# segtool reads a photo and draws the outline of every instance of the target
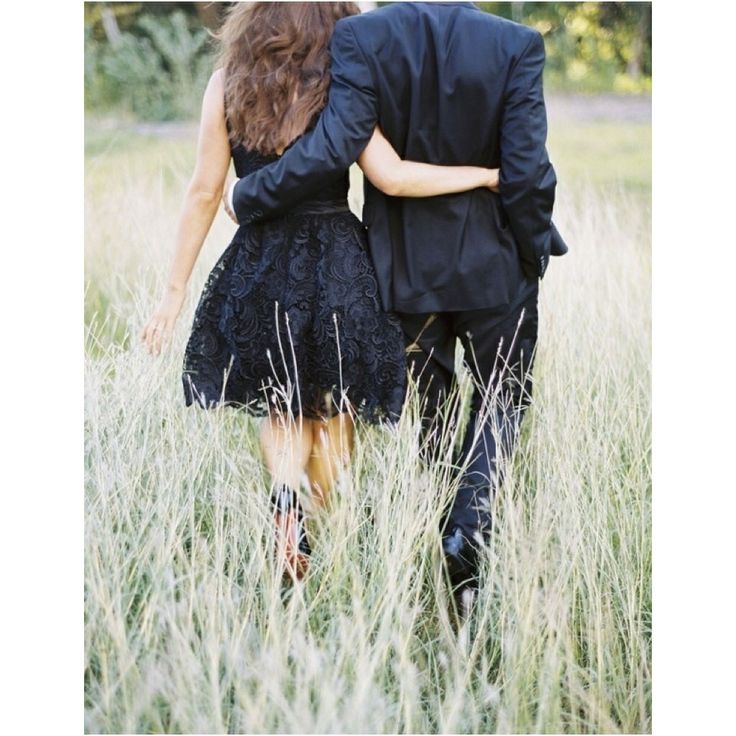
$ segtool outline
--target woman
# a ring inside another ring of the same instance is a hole
[[[310,552],[300,491],[302,478],[306,472],[313,502],[325,505],[340,467],[348,463],[353,444],[354,419],[359,416],[370,424],[399,416],[405,391],[406,371],[403,335],[395,316],[382,312],[375,275],[368,253],[364,228],[347,207],[348,179],[346,175],[275,220],[240,227],[209,275],[197,307],[185,352],[182,378],[187,407],[196,401],[204,409],[226,404],[265,417],[260,436],[264,458],[270,472],[278,554],[287,574],[299,579],[305,572]],[[304,3],[235,3],[220,32],[221,58],[204,94],[196,164],[180,216],[167,293],[140,336],[150,352],[159,354],[162,340],[168,342],[185,297],[186,286],[198,254],[217,211],[231,158],[239,178],[273,161],[315,122],[326,100],[329,83],[329,39],[338,19],[360,12],[354,3]],[[475,167],[442,167],[402,161],[378,129],[357,162],[373,184],[392,196],[430,196],[498,185],[498,170]]]

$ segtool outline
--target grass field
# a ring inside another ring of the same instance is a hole
[[[651,730],[650,125],[646,122],[565,120],[551,122],[549,150],[560,180],[555,221],[571,246],[569,255],[553,260],[542,286],[535,398],[505,485],[496,499],[496,533],[483,567],[483,590],[471,616],[457,634],[449,623],[436,531],[439,501],[450,492],[443,467],[428,472],[416,461],[417,427],[409,410],[395,430],[359,431],[354,463],[339,485],[330,517],[314,521],[315,550],[308,580],[283,601],[268,556],[271,542],[264,474],[258,453],[257,422],[229,409],[205,412],[182,406],[181,358],[197,298],[207,274],[235,228],[221,213],[201,253],[171,351],[152,358],[137,343],[140,330],[160,298],[169,265],[176,217],[194,158],[191,129],[166,137],[88,123],[86,159],[85,326],[85,729],[90,732],[457,732],[647,732]]]

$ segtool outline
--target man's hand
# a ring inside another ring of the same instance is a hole
[[[230,200],[230,193],[234,183],[238,181],[237,178],[229,176],[226,181],[223,191],[222,200],[225,211],[235,224],[239,224],[239,223],[235,214],[231,207]]]

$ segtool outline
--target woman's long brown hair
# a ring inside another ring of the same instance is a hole
[[[231,141],[266,154],[279,152],[306,130],[313,117],[326,103],[329,84],[329,43],[335,24],[340,18],[361,12],[353,2],[241,2],[232,6],[217,36],[220,42],[219,62],[224,71],[225,105]]]

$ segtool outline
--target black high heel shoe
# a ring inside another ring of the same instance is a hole
[[[307,570],[311,553],[311,549],[306,532],[303,510],[297,499],[297,492],[284,484],[273,491],[270,499],[276,530],[275,553],[278,559],[284,563],[284,576],[290,576],[299,579],[303,578]]]

